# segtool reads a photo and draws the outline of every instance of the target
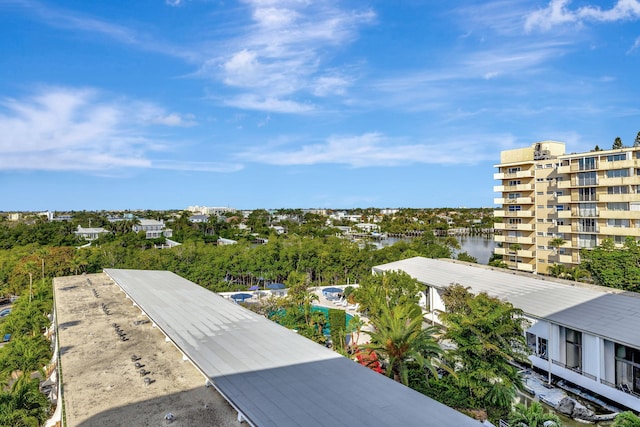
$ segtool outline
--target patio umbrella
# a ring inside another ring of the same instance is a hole
[[[281,283],[270,283],[272,284],[268,284],[266,287],[273,290],[278,289],[284,289],[285,287],[285,285]]]
[[[249,286],[248,290],[253,291],[258,290],[259,288],[259,286],[258,285],[254,285],[250,287]]]
[[[239,300],[242,302],[247,299],[252,298],[252,294],[244,293],[237,293],[239,294],[234,294],[229,297],[233,299],[233,300],[237,302]]]
[[[335,287],[327,287],[329,288],[325,288],[321,291],[324,293],[339,293],[343,292],[343,289]]]

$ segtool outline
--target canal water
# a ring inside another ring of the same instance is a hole
[[[492,236],[472,235],[468,236],[456,236],[460,243],[461,249],[455,251],[456,254],[460,252],[465,252],[477,259],[479,264],[487,264],[495,248],[495,243]],[[413,238],[405,238],[391,237],[389,238],[375,243],[380,247],[389,246],[399,241],[405,241],[410,242]]]
[[[461,248],[458,252],[466,252],[470,255],[476,258],[479,264],[488,264],[490,258],[494,251],[495,246],[495,242],[493,239],[493,235],[488,236],[476,235],[470,236],[461,236],[457,237],[459,242],[460,242]]]

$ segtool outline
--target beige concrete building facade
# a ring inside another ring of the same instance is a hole
[[[606,239],[611,239],[618,247],[623,244],[628,235],[640,239],[640,147],[633,147],[566,154],[564,143],[553,141],[542,141],[525,148],[503,151],[494,178],[500,182],[493,190],[501,195],[493,203],[500,206],[494,213],[495,218],[502,218],[503,222],[495,224],[495,228],[502,232],[494,237],[498,246],[495,250],[512,269],[546,274],[554,264],[562,264],[569,268],[580,264],[580,249],[597,247]]]

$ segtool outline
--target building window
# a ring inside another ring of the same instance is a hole
[[[582,333],[568,328],[565,329],[566,335],[566,367],[573,370],[582,371]]]
[[[597,176],[596,172],[582,172],[577,174],[577,185],[581,186],[592,185],[597,185]]]
[[[595,169],[596,167],[596,158],[594,157],[584,157],[586,158],[582,158],[578,159],[579,170],[588,170]]]
[[[612,169],[614,170],[610,170],[606,171],[606,174],[607,178],[629,177],[629,169]]]
[[[531,333],[527,332],[526,337],[527,345],[531,352],[535,354],[537,349],[536,348],[537,336]]]
[[[615,227],[628,228],[630,225],[630,220],[628,219],[608,219],[607,222],[607,226],[610,227]]]
[[[623,202],[609,202],[611,203],[607,203],[607,209],[611,211],[628,211],[629,209],[629,203]]]
[[[626,160],[626,153],[622,153],[618,154],[608,155],[606,158],[606,160],[610,162],[615,161],[621,161]]]
[[[595,203],[584,203],[579,205],[578,210],[578,216],[585,217],[593,217],[597,216],[597,208]]]
[[[519,205],[510,205],[508,208],[509,212],[514,212],[521,211],[521,206]]]
[[[544,192],[540,191],[536,193],[538,194],[537,195],[541,196],[542,194],[543,196]]]
[[[516,173],[521,171],[521,168],[519,167],[510,167],[509,169],[508,167],[507,173],[511,174],[512,173]]]
[[[596,189],[592,187],[587,187],[589,188],[580,188],[578,189],[579,201],[596,201]]]
[[[618,245],[622,245],[625,243],[626,237],[627,236],[613,236],[614,244]]]
[[[508,195],[508,199],[510,200],[514,200],[521,197],[521,193],[509,193]]]
[[[548,358],[547,350],[548,346],[548,340],[543,338],[539,337],[538,338],[538,354],[537,352],[538,357],[543,358],[541,359],[547,360]]]
[[[512,180],[510,181],[509,181],[508,185],[511,186],[516,186],[521,184],[521,180]]]
[[[616,385],[627,393],[632,391],[636,393],[640,393],[640,350],[625,346],[620,344],[615,344],[616,376]]]
[[[596,221],[594,218],[582,218],[578,219],[578,232],[592,233],[597,232],[597,228]]]
[[[597,246],[597,242],[596,235],[594,234],[578,234],[578,238],[577,242],[579,248],[594,248]]]
[[[625,185],[626,186],[612,186],[608,187],[607,192],[608,190],[608,194],[628,194],[629,192],[629,187]]]
[[[563,191],[556,191],[555,195],[557,196],[561,196],[563,195]]]
[[[564,205],[557,205],[556,207],[556,211],[564,211]]]

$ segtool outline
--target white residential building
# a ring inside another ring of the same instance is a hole
[[[172,230],[165,227],[164,221],[160,221],[151,219],[140,219],[138,224],[134,224],[132,228],[133,232],[145,231],[147,239],[152,239],[161,237],[165,237],[167,238],[172,237]]]
[[[443,291],[453,283],[459,283],[475,294],[483,292],[511,303],[515,307],[521,309],[531,325],[526,331],[526,338],[532,354],[529,358],[533,366],[636,411],[640,411],[640,294],[541,277],[526,273],[520,273],[450,260],[439,260],[416,257],[374,267],[373,272],[394,271],[403,271],[425,285],[429,310],[426,316],[430,321],[439,322],[438,313],[446,311],[442,296]]]

